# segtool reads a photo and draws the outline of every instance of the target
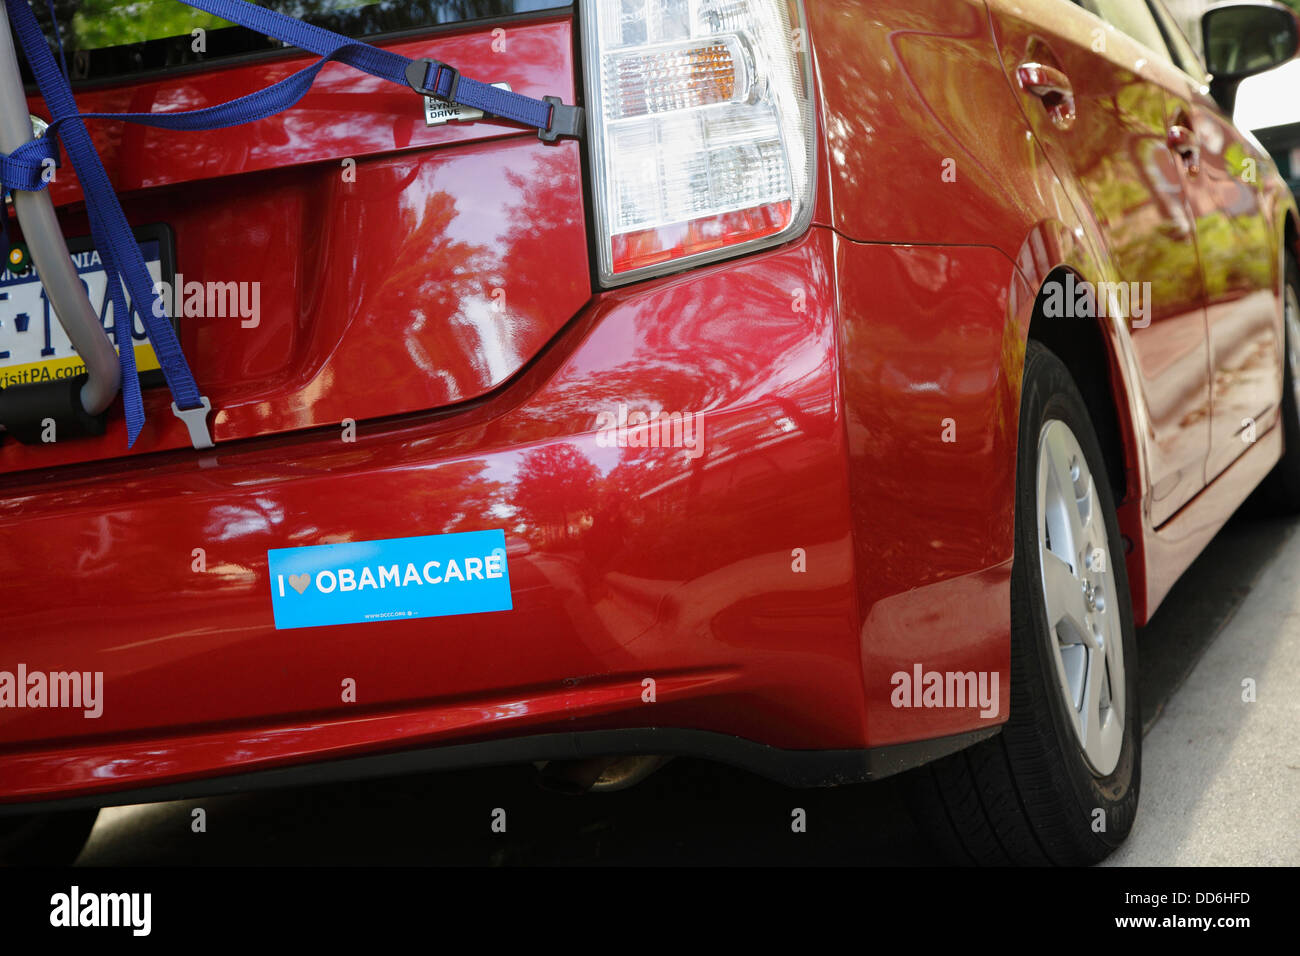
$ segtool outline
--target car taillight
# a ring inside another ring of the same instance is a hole
[[[815,130],[810,62],[800,0],[590,0],[581,4],[601,280],[613,286],[780,242],[804,230],[811,220],[814,188]]]

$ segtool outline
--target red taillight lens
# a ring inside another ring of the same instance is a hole
[[[815,129],[811,77],[800,3],[793,0],[596,0],[582,5],[601,278],[609,286],[785,240],[806,227],[811,218],[814,184]]]
[[[612,236],[612,255],[615,274],[627,274],[675,260],[701,255],[732,246],[778,235],[792,223],[793,204],[789,200],[753,208],[699,219],[684,223]]]

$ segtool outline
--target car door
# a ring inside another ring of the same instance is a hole
[[[1242,133],[1222,112],[1209,93],[1205,71],[1174,19],[1157,0],[1149,0],[1181,72],[1181,88],[1170,94],[1171,128],[1186,138],[1186,157],[1180,171],[1196,225],[1197,243],[1205,290],[1212,392],[1211,443],[1206,479],[1210,482],[1249,447],[1276,414],[1282,389],[1282,343],[1279,333],[1278,265],[1274,256],[1273,232],[1262,199],[1263,172],[1270,163],[1253,138]]]
[[[1035,134],[1059,177],[1077,182],[1089,207],[1078,212],[1095,220],[1106,249],[1103,253],[1109,273],[1099,280],[1123,283],[1140,296],[1140,308],[1131,307],[1130,339],[1139,375],[1136,396],[1144,419],[1137,431],[1149,464],[1148,498],[1152,523],[1161,524],[1204,487],[1210,440],[1210,379],[1204,299],[1193,219],[1183,189],[1180,161],[1168,143],[1168,92],[1185,88],[1179,72],[1170,61],[1157,25],[1141,0],[1088,1],[1091,10],[1069,0],[1019,0],[1015,3],[990,2],[1002,60]],[[1073,98],[1074,118],[1069,123],[1058,108],[1063,95]],[[1146,10],[1146,20],[1131,15]]]

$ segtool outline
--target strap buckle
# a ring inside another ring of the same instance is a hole
[[[573,138],[581,138],[584,121],[584,113],[581,107],[564,104],[561,98],[556,96],[544,96],[542,100],[552,106],[548,129],[539,130],[539,139],[546,143],[557,143],[560,137]]]
[[[206,423],[207,416],[211,409],[211,401],[205,396],[200,396],[201,405],[190,409],[179,409],[174,400],[171,406],[173,414],[185,424],[193,447],[197,450],[207,449],[215,447]]]
[[[461,75],[457,69],[440,61],[427,58],[410,61],[405,70],[406,83],[417,93],[450,103],[455,103]],[[444,71],[450,72],[452,79],[450,88],[447,94],[441,94],[438,89]],[[430,70],[434,71],[431,88],[425,85],[428,80]]]

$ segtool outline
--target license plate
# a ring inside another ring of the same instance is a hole
[[[85,364],[68,339],[33,266],[16,275],[0,263],[0,388],[76,377],[85,370]],[[115,348],[119,348],[116,310],[107,295],[107,275],[89,239],[69,241],[69,252],[91,304]],[[135,231],[152,282],[173,281],[170,234],[157,226]],[[133,317],[132,340],[137,368],[147,384],[158,377],[159,361],[138,317]]]

